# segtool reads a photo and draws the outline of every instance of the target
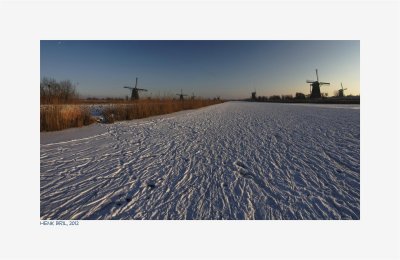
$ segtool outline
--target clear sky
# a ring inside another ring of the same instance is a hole
[[[238,41],[70,41],[56,40],[54,41],[41,41],[40,54],[41,76],[62,80],[68,79],[77,85],[78,92],[85,97],[124,97],[131,94],[122,86],[133,86],[137,76],[139,80],[138,87],[148,89],[148,92],[140,92],[142,97],[172,95],[179,93],[181,89],[187,94],[206,97],[237,98],[248,98],[255,89],[258,96],[294,94],[299,91],[309,95],[310,87],[306,80],[316,80],[315,69],[318,69],[320,81],[331,82],[331,86],[322,86],[320,91],[333,95],[334,91],[339,89],[341,81],[347,90],[345,94],[360,95],[360,41],[354,41]]]

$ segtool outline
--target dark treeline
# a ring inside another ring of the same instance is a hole
[[[268,97],[266,96],[260,96],[253,98],[247,99],[247,101],[256,102],[269,102],[292,103],[317,103],[338,104],[360,104],[360,98],[359,96],[333,97],[328,97],[326,93],[322,93],[322,98],[316,99],[310,99],[309,95],[305,95],[302,93],[296,93],[295,97],[292,95],[273,95]]]
[[[76,90],[76,86],[72,84],[71,80],[56,81],[55,79],[45,77],[41,79],[40,86],[40,100],[41,104],[65,104],[72,103],[79,98],[79,94]]]

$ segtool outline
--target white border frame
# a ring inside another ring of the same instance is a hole
[[[334,2],[298,1],[285,2],[239,1],[134,1],[87,1],[83,2],[47,1],[1,1],[0,6],[1,41],[0,56],[0,71],[3,76],[1,140],[2,159],[0,193],[2,200],[0,256],[5,257],[18,256],[27,258],[86,257],[107,258],[129,257],[142,258],[152,257],[161,258],[263,258],[267,257],[310,258],[400,257],[399,193],[399,101],[399,48],[400,44],[399,5],[396,1],[383,2],[373,1]],[[40,73],[39,62],[40,40],[51,39],[252,39],[307,40],[312,39],[361,40],[361,221],[81,221],[79,227],[71,228],[44,227],[39,225],[39,174],[40,170],[39,137],[39,92],[37,87]]]

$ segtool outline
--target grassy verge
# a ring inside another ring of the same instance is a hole
[[[183,110],[195,109],[220,103],[223,101],[215,100],[198,99],[192,100],[185,100],[183,101],[171,99],[154,99],[150,100],[140,100],[132,102],[116,103],[109,103],[99,105],[104,106],[102,110],[102,114],[105,123],[111,123],[118,121],[137,119],[176,112]],[[85,126],[95,122],[96,121],[91,115],[89,108],[89,104],[84,103],[82,104],[63,104],[42,105],[40,111],[40,131],[57,131],[69,128]]]
[[[88,109],[83,107],[71,105],[49,105],[41,107],[40,112],[40,131],[56,131],[74,127],[79,127],[93,123],[95,120],[92,118]]]
[[[137,119],[153,116],[171,113],[176,112],[183,110],[194,109],[203,107],[215,104],[221,103],[221,101],[215,100],[186,100],[182,101],[178,100],[174,100],[145,100],[135,101],[134,103],[126,104],[114,104],[109,106],[104,109],[103,114],[106,123],[112,123],[115,121],[119,121]]]

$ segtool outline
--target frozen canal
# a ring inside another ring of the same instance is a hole
[[[358,105],[316,105],[237,102],[227,102],[197,110],[185,111],[153,118],[121,122],[109,125],[99,124],[79,129],[69,129],[65,131],[41,134],[40,183],[41,219],[266,219],[360,219],[360,111]]]

